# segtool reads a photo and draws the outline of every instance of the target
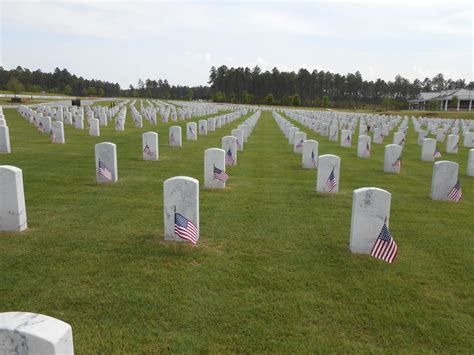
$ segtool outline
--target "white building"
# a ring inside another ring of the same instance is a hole
[[[471,111],[473,107],[474,95],[474,90],[462,89],[455,89],[451,90],[447,90],[439,92],[423,92],[419,94],[416,98],[408,100],[409,108],[411,110],[425,110],[430,108],[430,102],[435,101],[440,110],[444,110],[446,111],[450,108],[457,111],[464,110]],[[456,107],[452,108],[451,102],[455,96],[458,100]]]

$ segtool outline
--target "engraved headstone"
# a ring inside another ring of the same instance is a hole
[[[108,142],[104,142],[95,145],[96,181],[99,183],[109,183],[118,181],[117,157],[116,150],[116,144]]]
[[[8,126],[0,126],[0,154],[5,153],[11,153],[10,139],[9,134],[9,130]]]
[[[433,169],[431,191],[430,195],[433,200],[451,200],[448,196],[449,193],[458,181],[458,174],[459,164],[455,162],[449,161],[439,161],[433,164]]]
[[[234,129],[231,131],[231,135],[237,138],[237,150],[239,151],[243,151],[244,149],[244,140],[243,133],[242,129]]]
[[[385,146],[384,163],[384,172],[389,173],[393,173],[397,174],[400,173],[402,160],[401,156],[402,152],[402,147],[398,144],[390,144]]]
[[[142,146],[143,160],[151,160],[155,161],[159,159],[158,136],[159,135],[155,132],[145,132],[142,136]]]
[[[352,253],[366,254],[370,254],[372,248],[380,233],[384,224],[389,225],[391,198],[391,194],[383,189],[372,187],[364,187],[353,191],[352,214],[351,222],[350,243],[349,248]]]
[[[197,140],[197,126],[195,122],[188,122],[186,125],[186,139],[189,140],[193,140],[193,141]]]
[[[474,132],[466,132],[464,135],[464,139],[463,143],[464,147],[469,147],[467,148],[474,147]]]
[[[222,137],[222,148],[226,153],[225,157],[225,161],[226,165],[231,165],[229,166],[237,165],[237,138],[233,136],[226,136]]]
[[[53,121],[51,127],[51,134],[50,138],[52,143],[55,144],[65,144],[64,126],[63,122],[59,121]]]
[[[360,135],[358,139],[358,146],[357,153],[358,157],[363,158],[370,158],[371,152],[371,137],[367,135]]]
[[[190,241],[196,244],[199,238],[199,181],[191,177],[177,176],[165,180],[163,184],[164,194],[164,236],[166,241],[177,241],[181,242]],[[175,221],[182,222],[183,218],[192,223],[192,227],[188,225],[190,234],[188,241],[175,232]]]
[[[100,125],[99,120],[95,118],[91,118],[89,121],[89,135],[92,136],[100,136]]]
[[[207,135],[208,131],[208,124],[207,120],[203,119],[202,119],[198,121],[199,127],[199,135]]]
[[[296,132],[294,135],[293,151],[296,153],[297,153],[301,154],[303,150],[303,143],[306,139],[306,133],[304,132]]]
[[[0,314],[0,354],[11,355],[15,354],[22,355],[30,354],[35,355],[45,354],[52,355],[74,355],[72,330],[70,325],[62,321],[45,315],[25,312],[5,312]]]
[[[339,190],[340,164],[341,159],[337,156],[328,154],[319,156],[318,161],[318,167],[316,189],[317,192],[330,193],[337,193]]]
[[[204,187],[210,189],[220,189],[225,188],[225,182],[229,176],[225,172],[225,157],[226,153],[223,149],[215,148],[209,148],[204,153]]]
[[[27,227],[27,221],[24,194],[22,170],[16,167],[7,165],[0,165],[0,231],[24,231]]]
[[[435,160],[434,153],[435,155],[436,144],[436,140],[431,138],[425,138],[423,142],[422,148],[421,159],[423,161],[433,161]]]
[[[305,140],[303,143],[302,164],[302,167],[306,169],[316,169],[318,165],[318,151],[319,145],[318,141],[312,140]]]
[[[331,125],[329,129],[329,140],[332,141],[337,142],[338,140],[338,126],[336,125]]]
[[[182,146],[182,142],[181,127],[179,126],[171,126],[169,129],[169,146],[174,147],[180,147]]]
[[[344,128],[341,132],[341,136],[340,139],[341,139],[340,143],[341,147],[343,147],[350,148],[352,144],[352,133],[350,130],[346,130]]]
[[[474,149],[470,149],[468,158],[467,169],[467,173],[465,173],[469,176],[474,176]]]
[[[459,145],[459,136],[455,134],[448,135],[448,136],[446,144],[446,153],[456,154],[458,153]]]

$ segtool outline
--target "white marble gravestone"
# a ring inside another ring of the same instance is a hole
[[[214,132],[215,130],[215,119],[213,118],[209,118],[208,121],[208,131],[210,132]]]
[[[303,143],[306,139],[306,133],[304,132],[297,132],[294,134],[294,138],[293,149],[294,153],[297,153],[302,154],[303,148]]]
[[[7,126],[6,120],[4,118],[0,118],[0,126]]]
[[[345,130],[344,128],[341,132],[340,143],[341,147],[343,147],[350,148],[352,143],[352,132],[349,130]]]
[[[124,119],[123,119],[119,117],[116,121],[115,124],[115,130],[118,131],[123,131],[125,130],[124,123],[125,125]]]
[[[151,160],[155,161],[159,159],[158,138],[158,134],[155,132],[145,132],[142,136],[142,150],[143,160]]]
[[[179,214],[194,224],[198,230],[197,234],[197,238],[199,238],[199,181],[191,177],[177,176],[165,180],[163,184],[164,194],[164,236],[166,241],[177,241],[182,242],[186,241],[174,233],[175,221],[175,214]]]
[[[105,113],[101,113],[100,115],[99,113],[99,122],[100,126],[105,126],[103,127],[107,126],[108,123],[107,116]]]
[[[74,124],[76,129],[84,129],[84,117],[81,115],[75,115],[74,120]]]
[[[0,154],[5,153],[11,153],[10,139],[9,134],[9,128],[6,126],[0,126]]]
[[[467,148],[474,147],[474,132],[466,132],[464,135],[464,139],[463,143],[464,147],[469,147]]]
[[[288,140],[289,144],[293,145],[294,143],[294,137],[296,132],[299,132],[299,128],[297,127],[291,127],[289,130],[288,136]]]
[[[474,176],[474,149],[470,149],[469,153],[467,166],[467,170],[466,174],[469,176]]]
[[[318,153],[319,145],[318,141],[314,140],[306,140],[303,142],[302,161],[302,167],[306,169],[316,169],[318,165]]]
[[[208,133],[208,124],[207,120],[203,119],[202,119],[198,121],[199,127],[199,135],[207,135]]]
[[[181,127],[179,126],[171,126],[169,129],[169,146],[174,147],[181,147],[182,145]]]
[[[225,188],[225,178],[219,177],[214,174],[214,167],[225,173],[225,157],[226,153],[223,149],[215,148],[211,148],[204,151],[204,187],[208,189],[220,189]]]
[[[389,226],[390,209],[391,201],[391,194],[383,189],[372,187],[364,187],[353,191],[352,215],[351,222],[350,242],[349,246],[351,253],[370,254],[372,248],[380,233],[385,222]]]
[[[64,125],[62,121],[61,121],[53,121],[51,127],[51,142],[54,144],[65,144]]]
[[[384,139],[384,134],[383,136],[382,129],[380,128],[375,128],[373,132],[373,143],[378,144],[382,144]]]
[[[25,204],[23,183],[22,170],[16,167],[7,165],[0,165],[0,231],[24,231],[27,227],[27,220]]]
[[[15,354],[22,355],[26,354],[37,355],[41,355],[45,354],[52,355],[73,355],[74,351],[73,344],[72,329],[70,325],[62,321],[45,315],[25,312],[5,312],[0,314],[0,354],[11,355]]]
[[[448,136],[446,144],[446,153],[456,154],[458,153],[459,145],[459,136],[455,134],[448,135]]]
[[[430,197],[434,200],[449,200],[448,195],[457,182],[458,180],[458,174],[459,164],[454,162],[448,161],[438,161],[433,164],[433,169],[431,191]]]
[[[339,189],[340,163],[341,160],[340,157],[334,155],[326,154],[318,157],[318,167],[316,187],[316,192],[331,193],[337,193]]]
[[[72,117],[72,113],[70,112],[65,112],[64,115],[64,124],[71,125],[73,124]]]
[[[360,135],[358,139],[358,141],[357,156],[361,158],[370,158],[371,152],[371,137],[367,135]]]
[[[337,142],[338,140],[338,126],[336,125],[331,125],[329,129],[329,140],[332,141]]]
[[[234,129],[231,131],[231,135],[237,138],[237,150],[239,151],[243,151],[244,149],[244,142],[243,131],[240,129]]]
[[[393,138],[393,144],[397,144],[403,147],[405,143],[405,134],[402,132],[395,132]]]
[[[42,128],[43,133],[50,134],[51,130],[51,117],[48,116],[41,118]]]
[[[422,162],[423,161],[434,161],[435,159],[434,155],[436,147],[436,140],[431,138],[425,138],[423,141],[421,157]]]
[[[222,149],[226,152],[225,159],[226,165],[237,165],[237,138],[233,136],[225,136],[223,137],[222,138]]]
[[[92,136],[100,136],[100,124],[98,119],[94,118],[93,118],[89,120],[89,135]]]
[[[426,137],[427,137],[428,133],[426,130],[419,130],[418,135],[418,141],[417,139],[418,145],[423,145],[423,142]]]
[[[243,134],[243,142],[246,143],[247,143],[248,139],[250,133],[248,128],[247,125],[241,124],[242,125],[238,125],[237,128],[242,130]]]
[[[197,126],[195,122],[188,122],[186,125],[186,139],[189,140],[193,140],[193,141],[197,140]]]
[[[397,174],[400,173],[402,160],[401,156],[402,154],[402,147],[398,144],[390,144],[385,146],[384,163],[384,172],[389,173],[393,173]]]
[[[116,144],[108,142],[104,142],[95,145],[95,151],[96,173],[96,181],[99,183],[109,183],[118,181],[118,172],[117,163]]]
[[[436,140],[440,142],[441,142],[445,140],[445,133],[443,129],[442,128],[438,128],[436,132]]]

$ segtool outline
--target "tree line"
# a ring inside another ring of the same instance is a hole
[[[400,75],[396,76],[394,81],[386,81],[379,79],[372,81],[364,80],[360,72],[343,75],[326,71],[309,71],[303,68],[296,72],[280,72],[276,67],[271,71],[263,71],[257,66],[252,69],[247,67],[229,68],[224,65],[217,68],[211,67],[209,83],[213,92],[213,101],[222,102],[255,103],[263,104],[305,106],[348,108],[359,108],[374,105],[382,105],[388,108],[403,108],[407,106],[406,100],[414,97],[421,92],[438,91],[451,89],[466,88],[474,89],[474,81],[467,84],[464,79],[454,80],[445,78],[441,73],[432,78],[426,78],[422,81],[417,79],[412,82]]]
[[[38,70],[33,71],[20,67],[9,70],[0,67],[0,89],[17,93],[25,91],[36,93],[46,92],[74,96],[120,97],[188,100],[212,100],[216,102],[324,107],[345,108],[361,108],[381,105],[386,108],[399,109],[407,107],[406,100],[415,96],[422,91],[438,91],[450,89],[467,88],[474,89],[474,82],[466,83],[464,79],[454,80],[445,78],[441,73],[432,78],[426,78],[422,81],[417,79],[412,82],[400,75],[396,76],[394,81],[386,81],[379,79],[372,81],[364,80],[360,72],[343,75],[326,71],[309,71],[303,68],[296,72],[280,72],[276,67],[271,71],[263,71],[257,66],[252,69],[247,67],[229,68],[224,65],[217,68],[213,66],[210,71],[208,86],[191,86],[170,85],[166,79],[139,79],[137,85],[122,89],[119,84],[106,81],[85,79],[72,74],[66,69],[57,68],[51,73]]]

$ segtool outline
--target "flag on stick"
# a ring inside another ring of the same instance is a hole
[[[225,157],[225,161],[227,165],[234,165],[235,161],[232,154],[232,153],[230,146],[227,152]]]
[[[213,170],[214,178],[215,179],[219,180],[223,182],[225,182],[228,180],[229,176],[227,173],[220,169],[214,166]]]
[[[174,231],[177,236],[190,242],[194,245],[196,245],[199,239],[198,230],[196,226],[189,220],[180,214],[175,212],[175,218]]]
[[[450,192],[447,194],[448,198],[456,202],[459,202],[462,197],[462,191],[460,183],[460,181],[457,181],[457,182]]]
[[[333,169],[330,174],[326,182],[326,185],[330,192],[331,191],[337,186],[337,184],[334,173],[334,169]]]
[[[397,256],[398,248],[396,243],[392,237],[385,222],[382,229],[377,238],[375,242],[371,251],[370,255],[387,262],[392,263]]]
[[[105,178],[109,181],[112,181],[112,174],[110,170],[108,170],[106,166],[99,160],[98,171],[99,175],[103,176]]]

